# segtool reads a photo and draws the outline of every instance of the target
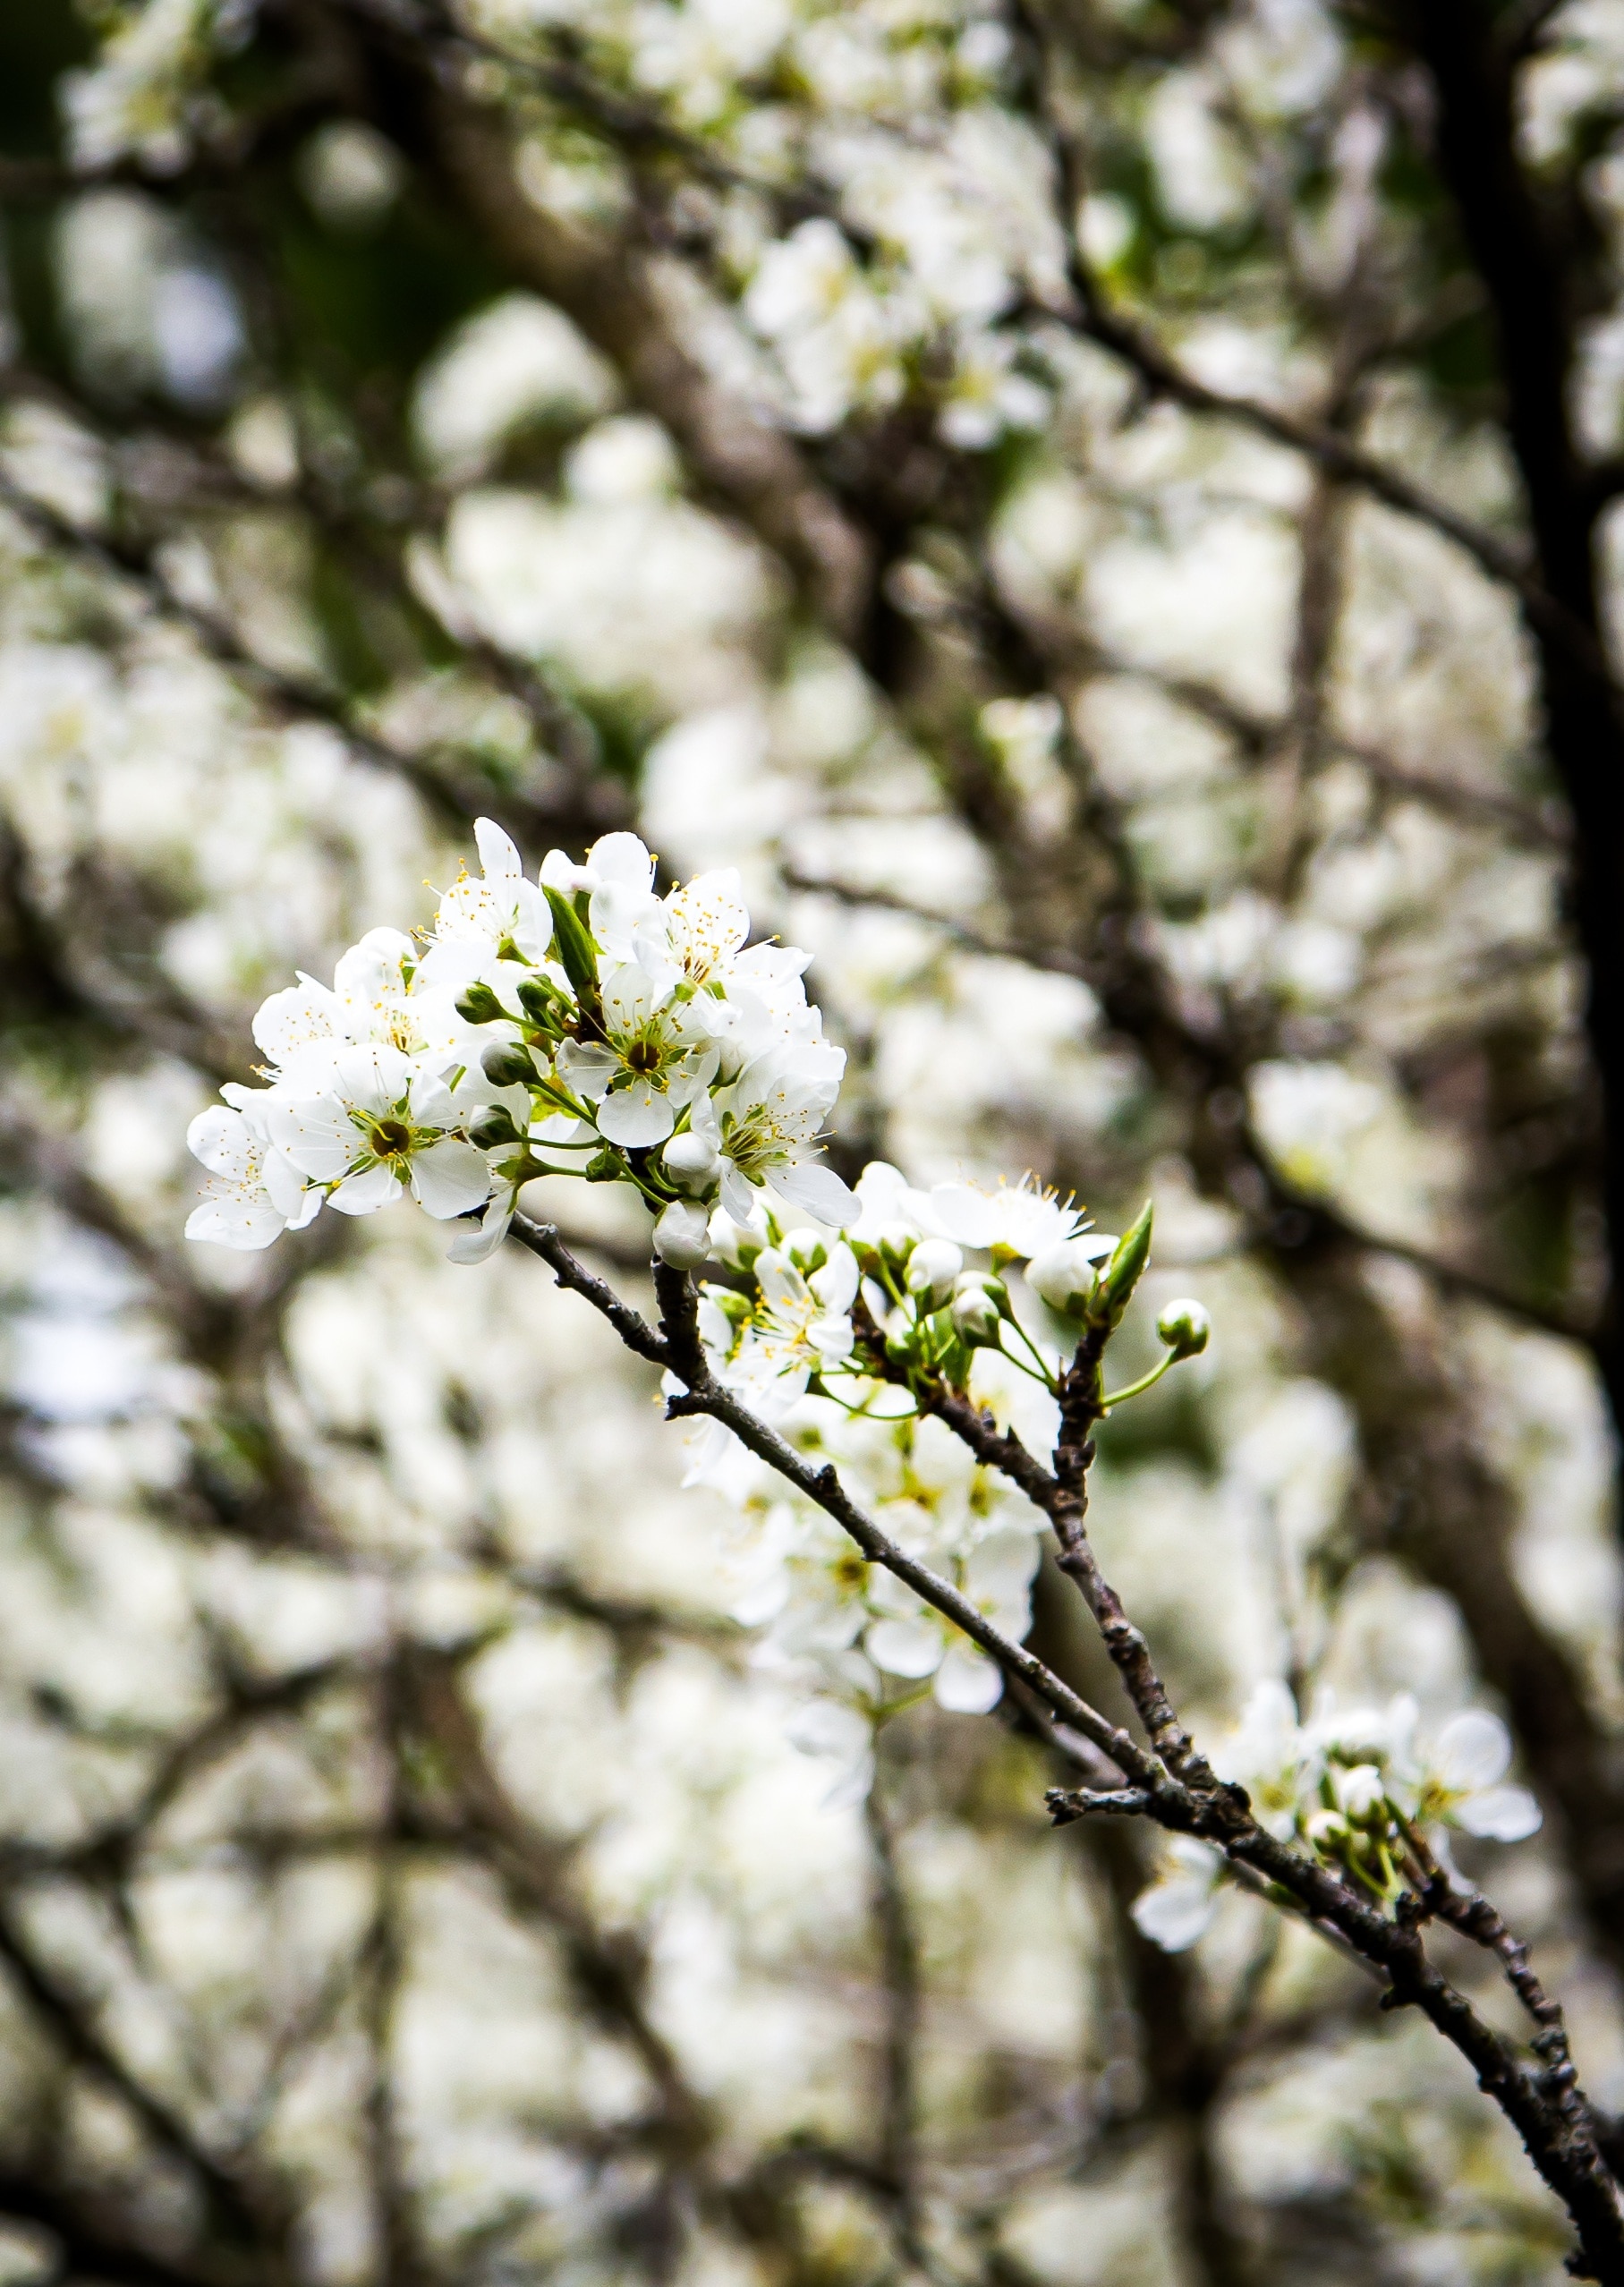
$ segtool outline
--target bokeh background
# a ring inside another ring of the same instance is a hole
[[[424,923],[488,812],[540,857],[633,823],[674,878],[736,864],[760,927],[812,948],[811,989],[850,1058],[838,1164],[887,1156],[921,1181],[1032,1169],[1119,1221],[1155,1198],[1154,1301],[1194,1291],[1214,1314],[1212,1351],[1101,1435],[1097,1538],[1197,1728],[1231,1721],[1254,1680],[1502,1712],[1546,1824],[1510,1851],[1463,1849],[1564,1996],[1591,2093],[1624,2109],[1624,1796],[1605,1103],[1620,1101],[1624,742],[1605,686],[1624,416],[1624,18],[1603,0],[854,0],[32,1],[0,21],[0,2271],[173,2287],[500,2283],[1127,2287],[1557,2282],[1563,2223],[1458,2059],[1329,1951],[1236,1895],[1195,1954],[1155,1954],[1126,1916],[1152,1862],[1135,1832],[1046,1826],[1044,1751],[1015,1721],[918,1710],[885,1728],[873,1798],[855,1804],[732,1607],[727,1512],[682,1477],[650,1376],[528,1256],[454,1269],[422,1218],[325,1219],[261,1256],[185,1246],[187,1119],[251,1058],[256,1002],[374,925]],[[568,1184],[531,1201],[636,1295],[647,1228],[618,1195]],[[1115,1687],[1046,1572],[1033,1640],[1108,1706]],[[1443,1948],[1492,2016],[1510,1998]]]

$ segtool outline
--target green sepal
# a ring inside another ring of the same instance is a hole
[[[1149,1258],[1153,1213],[1152,1204],[1148,1201],[1135,1222],[1122,1237],[1089,1297],[1085,1313],[1090,1322],[1114,1331],[1119,1323]]]
[[[596,953],[589,931],[574,904],[564,894],[548,886],[544,890],[554,921],[554,950],[581,1001],[596,1008],[599,993],[599,977]]]

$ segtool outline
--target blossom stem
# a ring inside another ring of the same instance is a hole
[[[1101,1401],[1101,1415],[1108,1414],[1115,1407],[1144,1393],[1155,1385],[1178,1360],[1175,1353],[1169,1351],[1155,1366],[1134,1383],[1103,1396]]]

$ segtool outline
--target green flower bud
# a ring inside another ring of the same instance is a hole
[[[491,1107],[469,1132],[471,1141],[480,1151],[489,1151],[504,1145],[524,1141],[506,1106]]]
[[[572,1013],[565,998],[550,980],[539,976],[526,976],[517,986],[517,997],[526,1015],[536,1027],[545,1030],[557,1030],[561,1020]]]
[[[483,982],[475,980],[457,999],[455,1005],[458,1014],[468,1022],[478,1024],[501,1020],[509,1015],[490,986]]]
[[[481,1068],[486,1078],[497,1087],[532,1084],[537,1077],[533,1061],[528,1050],[516,1043],[497,1043],[486,1050],[481,1057]]]
[[[1197,1356],[1206,1348],[1210,1336],[1210,1318],[1202,1303],[1191,1298],[1182,1297],[1168,1303],[1157,1319],[1157,1333],[1161,1342],[1174,1353],[1176,1360]]]

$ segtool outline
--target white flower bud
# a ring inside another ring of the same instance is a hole
[[[1157,1331],[1160,1339],[1179,1360],[1200,1354],[1208,1345],[1211,1323],[1208,1313],[1200,1302],[1185,1297],[1168,1303],[1157,1319]]]
[[[803,1229],[788,1233],[784,1241],[783,1251],[804,1276],[815,1272],[828,1261],[828,1250],[822,1239],[814,1232]]]
[[[707,1260],[710,1251],[709,1218],[704,1209],[695,1202],[676,1201],[664,1210],[654,1227],[653,1240],[655,1250],[665,1263],[679,1270],[692,1270]]]
[[[711,1188],[721,1175],[722,1157],[711,1143],[690,1130],[672,1137],[664,1147],[660,1159],[667,1175],[684,1191],[701,1192]]]
[[[968,1339],[983,1342],[996,1341],[1003,1301],[1007,1291],[1001,1282],[979,1272],[966,1272],[959,1278],[952,1305],[952,1318],[957,1330]]]
[[[924,1239],[916,1246],[910,1259],[906,1278],[907,1291],[919,1297],[928,1297],[933,1304],[945,1299],[964,1266],[963,1251],[948,1240]]]
[[[756,1260],[767,1246],[766,1220],[758,1213],[750,1225],[737,1221],[719,1205],[712,1212],[710,1224],[710,1251],[718,1261],[735,1270],[747,1270]]]
[[[871,1242],[885,1255],[897,1263],[906,1262],[917,1243],[917,1235],[907,1224],[900,1222],[892,1222],[882,1225],[873,1232]]]
[[[1098,1260],[1111,1252],[1115,1241],[1103,1241],[1092,1234],[1085,1238],[1066,1240],[1044,1249],[1027,1264],[1025,1275],[1029,1285],[1049,1306],[1063,1314],[1083,1300],[1093,1288]]]
[[[1365,1820],[1384,1801],[1385,1789],[1382,1773],[1373,1764],[1363,1764],[1333,1773],[1332,1781],[1340,1808],[1349,1820]]]

